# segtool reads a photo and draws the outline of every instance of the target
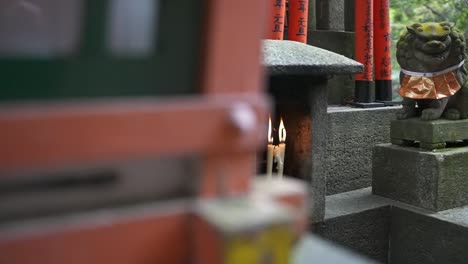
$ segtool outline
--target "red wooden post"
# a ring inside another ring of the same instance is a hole
[[[285,1],[287,0],[269,0],[271,5],[270,9],[270,13],[268,15],[268,31],[267,38],[271,39],[282,40],[283,40],[284,34],[284,30],[285,16],[286,6]]]
[[[392,101],[391,55],[391,34],[389,12],[389,0],[376,0],[374,3],[374,52],[375,74],[376,101]]]
[[[289,0],[289,12],[288,27],[289,25],[288,34],[288,39],[291,40],[300,42],[307,43],[307,34],[308,12],[308,0]]]
[[[373,0],[355,0],[355,60],[363,64],[364,66],[364,72],[362,73],[356,74],[355,91],[355,103],[370,103],[370,87],[373,80],[373,25],[372,21],[373,15]]]

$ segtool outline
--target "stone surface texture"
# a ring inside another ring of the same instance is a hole
[[[317,12],[313,12],[312,10],[316,10],[315,3],[316,5],[315,0],[309,0],[308,11],[309,9],[308,16],[308,29],[316,29],[316,21],[317,23],[316,15],[317,17]]]
[[[352,32],[335,31],[315,30],[309,30],[308,35],[308,44],[321,48],[343,55],[348,58],[354,59],[354,33]],[[349,101],[354,95],[354,74],[347,75],[342,75],[334,76],[329,80],[328,87],[328,104],[342,104],[346,101]]]
[[[319,236],[332,241],[370,257],[373,259],[383,263],[387,262],[388,255],[390,224],[390,200],[379,196],[372,195],[370,188],[366,188],[359,190],[327,196],[326,201],[326,212],[325,221],[314,225],[314,230]]]
[[[434,216],[442,220],[446,221],[450,221],[456,224],[467,227],[468,229],[468,206],[464,206],[466,207],[462,207],[446,210],[438,213]]]
[[[345,10],[344,12],[345,4],[345,0],[315,0],[315,8],[317,14],[316,17],[316,28],[320,30],[339,30],[343,31],[345,28],[344,22],[345,18]]]
[[[372,194],[371,188],[364,188],[359,190],[327,196],[326,201],[326,215],[323,223],[316,223],[314,231],[320,236],[369,256],[383,263],[399,264],[412,263],[434,263],[451,264],[466,263],[468,243],[468,206],[437,212],[433,212]]]
[[[355,0],[344,0],[345,2],[344,9],[345,7],[344,21],[344,25],[345,31],[354,32],[355,30]]]
[[[394,120],[391,124],[391,138],[394,139],[409,140],[420,141],[421,143],[430,144],[442,143],[468,139],[468,119],[462,120],[446,120],[442,119],[431,121],[423,121],[419,118],[413,118],[405,120]]]
[[[388,257],[390,221],[390,206],[359,212],[330,219],[328,219],[323,223],[315,225],[315,232],[322,237],[346,247],[380,262],[385,263]]]
[[[270,75],[318,75],[347,74],[361,72],[363,68],[362,64],[333,52],[294,41],[280,40],[263,40],[263,49],[264,63]]]
[[[408,264],[413,263],[436,264],[463,264],[467,263],[468,257],[468,227],[456,224],[450,221],[440,219],[437,217],[417,213],[410,210],[394,207],[392,209],[390,263],[395,264]],[[468,210],[464,210],[466,214]]]
[[[326,147],[327,195],[354,190],[371,186],[372,170],[372,149],[377,144],[390,142],[390,122],[395,119],[395,114],[401,107],[391,107],[367,109],[361,109],[349,107],[335,106],[328,106],[328,120],[327,129],[328,143]]]
[[[433,211],[439,211],[467,205],[468,201],[468,147],[461,148],[447,149],[436,151],[422,151],[416,148],[404,147],[388,144],[381,144],[374,147],[373,172],[373,193],[419,207]]]
[[[387,198],[375,195],[373,195],[370,187],[369,187],[356,190],[327,196],[326,199],[326,206],[325,219],[330,219],[336,217],[340,217],[346,215],[353,214],[357,212],[362,212],[380,208],[383,207],[388,206],[394,203],[393,201]]]
[[[325,264],[372,264],[376,262],[364,257],[360,256],[349,250],[316,236],[307,236],[298,243],[294,252],[294,254],[291,264],[308,264],[312,263]]]

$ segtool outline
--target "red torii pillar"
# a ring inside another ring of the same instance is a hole
[[[374,53],[375,75],[375,100],[385,102],[392,101],[392,81],[391,46],[391,33],[389,13],[389,0],[374,0]]]
[[[284,34],[284,29],[286,9],[286,0],[269,0],[270,7],[270,11],[268,15],[267,38],[270,39],[283,40]]]
[[[299,41],[297,42],[307,43],[308,7],[309,0],[288,0],[289,5],[288,8],[289,13],[288,24],[288,40]]]
[[[392,100],[391,69],[391,39],[389,13],[389,0],[355,0],[355,60],[363,64],[364,68],[363,73],[356,74],[355,91],[355,105],[362,107],[374,107],[383,106]],[[376,102],[371,102],[370,92],[372,83],[374,82],[374,65],[375,67],[375,76]]]
[[[367,103],[371,103],[370,93],[371,85],[373,81],[373,63],[374,61],[373,54],[373,0],[355,0],[355,60],[363,64],[365,70],[361,73],[355,75],[355,103],[363,106]]]

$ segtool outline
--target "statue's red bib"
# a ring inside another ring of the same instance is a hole
[[[461,87],[456,78],[456,71],[452,71],[439,75],[430,77],[418,76],[413,76],[405,74],[400,88],[399,93],[402,97],[417,99],[439,99],[451,96],[455,94]]]

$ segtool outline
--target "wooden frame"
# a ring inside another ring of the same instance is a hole
[[[148,99],[136,100],[120,100],[106,103],[100,100],[92,102],[40,105],[6,106],[0,107],[0,146],[0,172],[8,173],[30,167],[35,168],[73,165],[98,161],[107,161],[133,159],[147,156],[178,155],[200,153],[212,153],[229,156],[239,152],[254,152],[258,146],[260,138],[258,133],[242,133],[231,123],[230,114],[236,102],[242,102],[251,107],[255,115],[261,118],[265,117],[268,105],[262,97],[239,95],[177,99],[161,101]],[[258,132],[261,128],[258,122],[253,131]]]
[[[254,96],[258,96],[262,93],[264,81],[263,69],[261,65],[261,44],[260,39],[264,36],[266,8],[265,0],[254,1],[244,0],[234,1],[226,0],[222,1],[216,0],[208,0],[209,15],[205,29],[207,33],[205,48],[205,61],[203,69],[203,77],[202,86],[203,92],[209,95],[216,95],[228,93],[248,93]],[[225,195],[237,195],[248,190],[250,179],[256,170],[256,162],[255,151],[244,151],[244,153],[221,156],[206,155],[202,173],[203,177],[201,192],[202,197],[214,197],[221,192],[229,192]],[[229,189],[221,190],[216,189],[216,183],[219,176],[227,177]],[[263,115],[258,121],[264,125],[267,121],[267,116]],[[264,131],[258,131],[262,136]]]
[[[138,263],[190,263],[190,243],[187,235],[190,231],[190,214],[187,201],[178,201],[164,208],[153,206],[148,206],[136,209],[108,212],[97,217],[89,214],[71,217],[64,219],[47,219],[30,223],[19,224],[19,228],[2,233],[0,229],[0,263],[11,263],[26,264],[41,263],[56,264],[113,263],[117,264]]]
[[[142,155],[163,155],[188,152],[200,152],[204,156],[199,196],[207,198],[223,195],[242,195],[248,190],[250,178],[255,174],[255,155],[258,147],[264,140],[267,112],[269,108],[268,101],[262,93],[263,85],[262,69],[260,64],[261,38],[264,32],[264,1],[237,0],[206,0],[208,11],[205,32],[205,47],[200,86],[203,94],[197,97],[160,102],[149,100],[123,100],[103,104],[99,101],[67,105],[51,104],[41,106],[33,105],[0,106],[0,172],[23,170],[25,166],[65,166],[70,163],[122,158],[136,158]],[[106,227],[99,224],[91,224],[85,229],[75,226],[62,230],[53,229],[49,230],[38,229],[36,233],[15,239],[6,238],[0,239],[0,252],[4,252],[0,260],[18,263],[35,263],[39,260],[52,264],[59,263],[119,263],[185,263],[189,256],[190,240],[185,237],[190,219],[185,213],[164,216],[133,213],[124,217],[115,217],[105,220],[113,223]],[[246,132],[237,129],[231,119],[230,113],[239,101],[251,108],[255,114],[253,129]],[[77,250],[79,259],[66,254],[70,251]],[[219,178],[225,181],[224,189],[220,189]],[[183,249],[174,252],[172,247],[177,245]],[[120,253],[113,257],[105,254]],[[164,241],[168,237],[173,237],[172,241]],[[158,249],[157,244],[166,246]],[[34,144],[40,144],[42,150]],[[84,126],[86,130],[78,130]]]

